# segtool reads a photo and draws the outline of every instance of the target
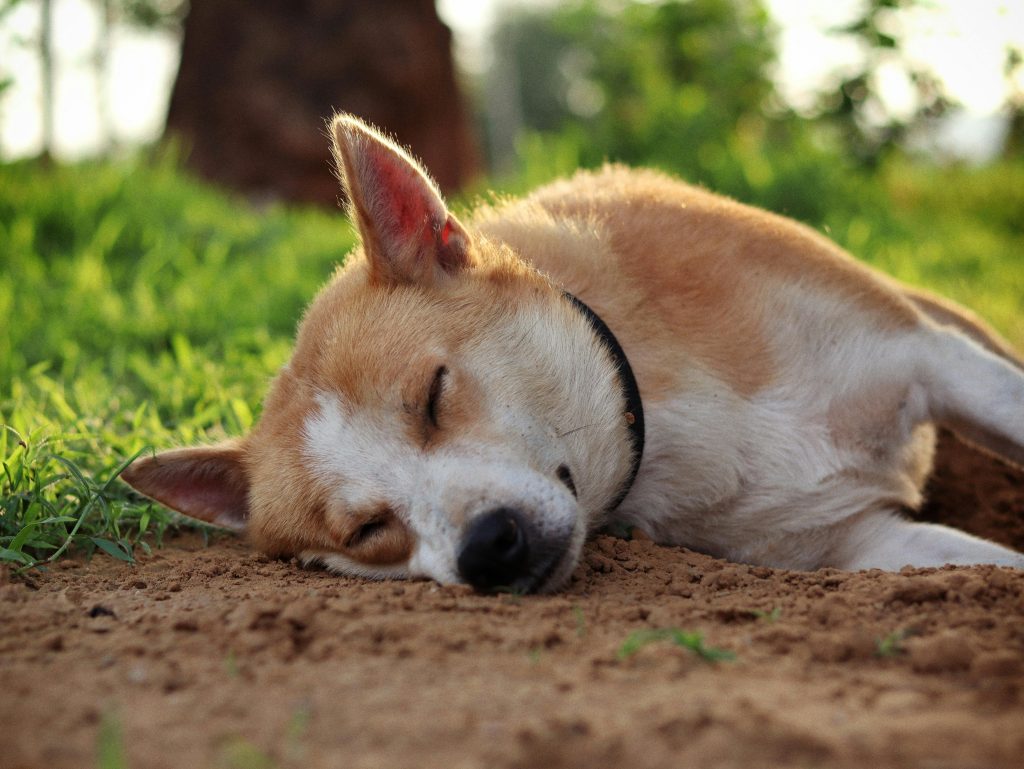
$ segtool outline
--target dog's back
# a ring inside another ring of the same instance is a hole
[[[617,332],[637,373],[649,417],[648,457],[619,515],[662,541],[676,542],[736,560],[808,568],[824,564],[859,565],[865,548],[849,548],[850,538],[884,539],[882,531],[856,533],[864,521],[901,523],[892,513],[917,506],[932,462],[937,405],[929,395],[928,354],[966,341],[934,323],[953,324],[999,355],[1010,356],[1009,345],[957,307],[904,287],[857,261],[808,227],[652,172],[611,166],[549,185],[525,199],[482,212],[477,223],[485,234],[506,242],[593,307]],[[1010,382],[1002,362],[988,361],[989,371]],[[897,552],[892,563],[865,564],[898,567],[914,554]],[[1001,439],[975,432],[983,445],[1003,447]],[[947,376],[976,376],[968,366]]]

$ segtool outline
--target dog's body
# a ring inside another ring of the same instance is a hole
[[[662,541],[740,561],[798,569],[989,563],[1024,567],[1024,555],[945,527],[905,521],[899,511],[917,506],[931,464],[936,422],[1018,464],[1024,464],[1024,367],[997,335],[964,311],[875,274],[808,228],[649,172],[610,168],[547,186],[523,200],[480,209],[466,227],[448,212],[432,184],[406,154],[352,117],[335,119],[335,153],[363,246],[315,301],[302,324],[293,358],[276,379],[254,434],[224,447],[179,450],[137,461],[125,476],[142,491],[185,513],[250,532],[257,546],[366,576],[418,576],[527,590],[554,590],[568,579],[587,533],[615,519]],[[609,326],[626,352],[642,396],[647,438],[636,479],[618,508],[608,510],[635,468],[617,361],[564,290],[581,299]]]

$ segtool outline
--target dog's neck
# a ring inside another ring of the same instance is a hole
[[[645,431],[643,405],[637,383],[625,352],[609,327],[591,308],[576,296],[567,291],[563,291],[564,295],[586,319],[598,338],[608,351],[613,360],[620,383],[624,400],[623,417],[626,423],[632,450],[632,464],[627,478],[615,499],[609,505],[606,511],[610,512],[618,507],[630,490],[639,470],[643,454],[645,439]]]

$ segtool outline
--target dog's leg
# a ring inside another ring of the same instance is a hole
[[[945,298],[915,287],[903,286],[903,293],[915,306],[935,323],[941,326],[951,326],[957,329],[986,349],[1004,358],[1024,372],[1024,359],[990,326],[971,311]]]
[[[936,421],[942,422],[970,441],[1021,464],[1021,446],[1024,438],[1024,360],[998,333],[970,311],[950,301],[920,289],[905,287],[903,292],[931,321],[947,333],[940,336],[945,342],[941,360],[928,377],[929,382],[945,380],[948,385],[955,385],[960,395],[937,404],[939,408],[933,411]],[[974,346],[960,344],[961,350],[949,338],[959,339],[958,331],[992,355],[1006,362],[1019,376],[1015,378],[1007,375],[1007,368],[993,363],[990,356],[985,356],[987,365],[979,361],[969,362]],[[985,423],[999,420],[998,414],[1007,414],[1010,421],[994,434]],[[988,396],[1005,402],[1002,406],[984,402]],[[972,413],[979,409],[986,413],[981,420],[975,419]],[[973,409],[962,402],[974,399]],[[948,396],[951,388],[947,386],[943,390]]]
[[[987,327],[949,303],[927,297],[910,296],[930,320],[913,335],[901,358],[924,399],[925,409],[914,418],[946,425],[974,444],[1024,466],[1024,369],[1012,349]],[[893,510],[876,510],[855,516],[837,525],[838,543],[829,559],[830,565],[852,570],[870,568],[896,570],[906,565],[921,566],[992,564],[1024,568],[1024,554],[942,525],[912,522]]]
[[[947,426],[969,441],[1024,467],[1024,371],[1009,360],[984,348],[958,331],[948,328],[932,327],[923,330],[922,344],[916,348],[915,355],[920,366],[916,372],[918,381],[925,389],[930,419]]]
[[[890,512],[876,512],[865,514],[843,523],[843,539],[834,552],[830,565],[849,570],[876,568],[894,571],[908,565],[920,567],[936,567],[948,564],[961,565],[990,564],[1024,568],[1024,555],[999,545],[942,525],[914,522]]]

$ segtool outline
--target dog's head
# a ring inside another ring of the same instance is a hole
[[[444,583],[465,582],[482,589],[551,590],[564,583],[576,563],[588,526],[613,498],[630,470],[630,451],[622,420],[622,398],[612,362],[587,323],[554,285],[507,247],[462,224],[447,208],[426,173],[401,149],[355,118],[339,116],[333,121],[334,155],[362,246],[312,304],[300,328],[293,356],[274,381],[257,427],[246,438],[211,447],[179,449],[137,460],[123,475],[136,489],[185,514],[248,533],[256,546],[271,554],[291,554],[341,572],[373,577],[429,577]]]

